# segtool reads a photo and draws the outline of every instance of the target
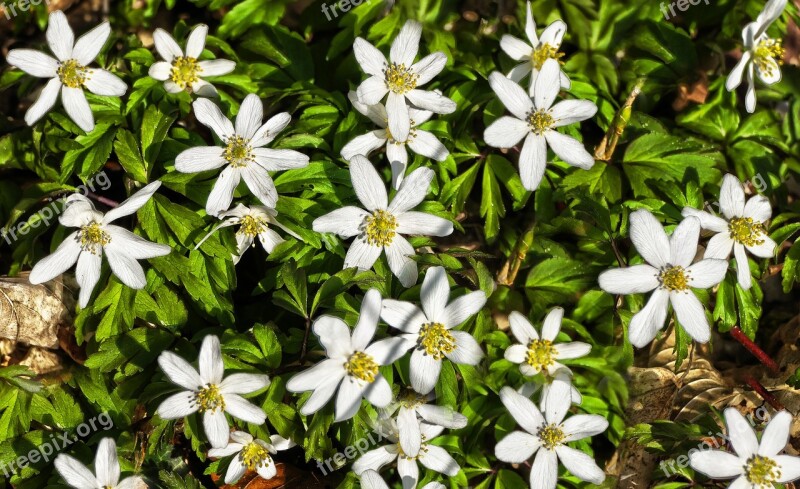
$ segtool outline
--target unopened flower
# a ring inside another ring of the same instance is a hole
[[[632,317],[628,330],[631,345],[641,348],[652,341],[665,322],[670,302],[680,324],[691,337],[700,343],[706,343],[710,338],[710,329],[703,306],[691,288],[709,289],[723,280],[728,265],[726,260],[706,258],[693,263],[697,250],[701,223],[696,217],[687,217],[678,225],[669,239],[662,226],[649,211],[642,209],[630,214],[630,235],[634,245],[647,263],[605,271],[599,277],[600,287],[607,292],[615,294],[630,294],[654,291],[644,308]]]
[[[559,461],[577,478],[595,484],[601,484],[605,478],[604,472],[589,455],[567,446],[567,443],[594,436],[606,430],[609,422],[603,417],[596,415],[575,415],[564,419],[571,405],[569,386],[565,382],[554,381],[553,392],[548,398],[541,411],[531,400],[509,387],[501,388],[500,399],[514,419],[524,431],[514,431],[499,441],[495,448],[495,454],[498,459],[507,463],[520,464],[527,461],[535,455],[530,474],[530,488],[535,489],[555,489],[557,482]]]
[[[523,375],[532,376],[544,370],[551,376],[558,370],[566,367],[557,360],[578,358],[587,355],[591,349],[591,345],[581,342],[573,342],[558,344],[553,344],[560,331],[564,310],[558,306],[550,311],[544,321],[541,338],[525,315],[515,311],[509,315],[510,328],[513,334],[520,343],[512,345],[505,351],[504,357],[513,363],[520,365],[520,370]]]
[[[80,287],[79,302],[80,307],[86,307],[96,285],[100,278],[103,254],[107,257],[111,269],[121,282],[133,289],[143,289],[147,282],[143,269],[137,260],[152,258],[169,254],[171,250],[169,246],[151,242],[121,227],[110,224],[115,220],[134,213],[148,201],[162,183],[155,181],[142,188],[117,207],[104,214],[96,210],[92,202],[81,194],[75,194],[66,199],[65,208],[58,220],[63,226],[80,228],[65,238],[55,252],[39,261],[30,272],[29,281],[33,284],[39,284],[51,280],[64,272],[77,262],[76,278]]]
[[[355,416],[361,406],[361,399],[365,398],[376,407],[386,407],[392,400],[391,386],[379,371],[380,366],[392,364],[407,351],[406,340],[398,337],[388,338],[371,343],[375,333],[381,308],[381,295],[376,289],[370,289],[364,297],[358,322],[352,332],[345,322],[334,316],[322,316],[314,322],[313,329],[326,351],[327,359],[292,377],[286,385],[287,390],[294,392],[314,391],[299,412],[304,415],[312,414],[322,408],[339,389],[336,401],[336,421],[345,421]]]
[[[267,253],[271,253],[274,248],[285,241],[272,227],[277,227],[299,240],[303,240],[298,235],[281,224],[277,220],[277,210],[263,206],[254,206],[248,207],[238,203],[236,207],[219,215],[222,222],[213,228],[198,244],[196,248],[200,247],[204,241],[220,228],[236,225],[240,226],[236,233],[238,253],[233,256],[234,263],[238,263],[245,251],[254,244],[256,237]]]
[[[87,133],[95,127],[94,117],[85,95],[84,89],[101,96],[122,96],[127,92],[127,86],[120,78],[106,70],[89,67],[105,44],[110,34],[111,29],[108,22],[104,22],[75,41],[73,32],[63,12],[58,10],[50,14],[46,36],[54,58],[47,54],[29,49],[15,49],[8,52],[7,61],[10,65],[15,66],[30,75],[41,78],[50,78],[35,103],[30,107],[25,116],[26,123],[31,126],[47,113],[54,105],[60,93],[65,111],[74,122]]]
[[[564,52],[558,51],[568,26],[561,20],[557,20],[550,24],[538,38],[536,31],[536,24],[532,15],[530,2],[526,3],[526,22],[525,31],[530,44],[513,36],[507,34],[503,36],[500,42],[501,49],[513,59],[522,63],[513,68],[508,74],[508,78],[518,83],[530,73],[530,95],[534,94],[534,86],[539,73],[547,59],[553,59],[561,63],[560,58],[564,56]],[[571,85],[569,78],[561,69],[559,75],[561,88],[569,89]]]
[[[360,480],[362,489],[389,489],[389,487],[380,475],[374,470],[366,470],[360,475]],[[443,484],[436,482],[430,482],[420,489],[446,489]]]
[[[344,260],[344,268],[357,267],[362,270],[370,269],[384,250],[391,270],[405,288],[417,282],[417,263],[411,258],[416,252],[403,235],[446,236],[453,232],[453,224],[449,220],[430,214],[411,210],[424,200],[433,177],[433,171],[427,168],[418,168],[403,181],[393,200],[389,204],[386,188],[380,176],[371,163],[363,155],[354,155],[350,161],[350,174],[356,195],[366,210],[353,206],[347,206],[333,211],[314,220],[312,229],[317,232],[332,232],[343,238],[355,237]]]
[[[523,186],[528,190],[533,191],[537,189],[544,174],[547,162],[547,148],[550,147],[557,156],[567,164],[584,169],[590,169],[594,163],[594,157],[587,152],[582,143],[571,137],[556,131],[557,128],[588,119],[596,113],[597,108],[594,103],[584,100],[565,100],[552,105],[560,89],[559,75],[560,69],[557,60],[548,59],[544,64],[535,81],[533,98],[529,97],[521,87],[498,72],[492,73],[489,78],[489,84],[512,115],[501,117],[490,125],[484,132],[484,139],[488,145],[499,148],[508,148],[514,146],[524,139],[519,158],[519,170]]]
[[[418,126],[427,121],[433,113],[409,107],[410,131],[407,139],[402,141],[395,140],[388,129],[388,117],[384,105],[380,103],[370,106],[363,104],[358,100],[355,92],[351,91],[348,96],[353,105],[359,112],[368,117],[381,128],[356,137],[345,145],[341,152],[342,157],[349,161],[356,154],[368,156],[371,152],[383,146],[386,146],[386,154],[392,169],[392,185],[396,190],[400,185],[404,177],[408,161],[407,147],[416,153],[438,161],[444,161],[450,153],[444,146],[432,133],[419,129]]]
[[[426,273],[420,293],[422,309],[409,302],[387,299],[383,301],[381,316],[389,325],[402,331],[412,350],[409,378],[412,386],[418,393],[427,394],[433,389],[439,377],[442,361],[447,359],[455,363],[477,365],[483,356],[483,352],[475,339],[468,332],[452,330],[478,312],[486,302],[486,295],[481,291],[471,292],[448,303],[450,291],[447,275],[443,267],[430,267]]]
[[[164,83],[166,91],[173,94],[185,91],[207,97],[217,96],[217,91],[214,86],[207,82],[204,78],[228,74],[235,69],[236,63],[227,59],[202,60],[198,59],[204,51],[208,29],[208,25],[200,24],[193,29],[188,38],[185,53],[180,47],[174,38],[167,32],[160,28],[156,29],[153,35],[156,50],[164,61],[155,62],[149,69],[149,76]]]
[[[693,216],[699,219],[701,228],[717,233],[710,239],[704,257],[711,258],[728,259],[732,249],[737,263],[737,275],[739,284],[745,289],[751,288],[751,275],[746,251],[762,258],[769,258],[773,256],[777,245],[767,234],[766,224],[772,213],[771,205],[765,196],[757,195],[746,201],[742,184],[735,176],[728,174],[723,179],[720,194],[720,210],[723,216],[716,216],[707,212],[688,207],[684,208],[682,214],[686,216]]]
[[[727,408],[724,413],[730,442],[735,453],[714,449],[690,452],[690,464],[693,469],[702,473],[713,479],[735,479],[728,487],[732,489],[765,489],[780,484],[785,484],[800,478],[800,457],[780,454],[789,440],[792,415],[786,411],[778,412],[768,423],[759,442],[751,425],[735,408]]]
[[[263,104],[257,95],[250,94],[244,100],[237,115],[235,126],[212,101],[204,98],[198,99],[192,103],[197,120],[211,129],[223,143],[218,146],[204,146],[187,149],[176,157],[175,169],[184,173],[195,173],[224,167],[207,199],[206,214],[216,216],[230,207],[235,189],[242,178],[250,190],[264,205],[274,208],[279,197],[273,181],[268,172],[306,167],[310,158],[294,150],[280,150],[265,148],[288,124],[292,117],[287,113],[277,114],[263,124]]]
[[[223,379],[224,367],[219,339],[215,336],[209,335],[204,338],[200,352],[197,370],[181,357],[169,351],[162,352],[157,361],[169,380],[186,390],[170,396],[159,405],[156,412],[162,419],[179,419],[197,412],[203,415],[203,424],[206,435],[213,448],[221,448],[226,446],[229,439],[230,431],[225,413],[249,423],[260,425],[265,422],[266,416],[263,410],[240,396],[263,389],[271,383],[267,375],[239,373],[230,375]]]
[[[226,484],[234,484],[249,470],[257,472],[262,479],[271,479],[277,475],[277,470],[271,456],[278,452],[292,448],[296,445],[293,441],[284,438],[278,435],[271,435],[268,441],[257,439],[245,432],[235,431],[230,434],[230,440],[225,448],[213,448],[207,452],[210,457],[220,458],[235,455],[230,463],[224,479]]]
[[[418,453],[422,442],[422,435],[420,429],[421,422],[450,429],[460,429],[465,427],[468,421],[465,416],[445,406],[439,406],[428,403],[436,397],[431,393],[423,395],[409,389],[398,397],[395,403],[386,410],[386,414],[391,416],[396,412],[399,441],[404,453]]]
[[[784,53],[781,40],[768,37],[766,32],[770,25],[779,18],[786,6],[788,0],[769,0],[754,22],[747,24],[742,33],[744,50],[740,60],[728,76],[726,83],[726,87],[730,92],[740,85],[744,77],[748,86],[745,101],[746,110],[751,113],[755,110],[756,99],[755,86],[755,74],[766,85],[776,84],[781,78],[780,66]]]
[[[408,102],[414,107],[440,114],[453,113],[457,105],[450,99],[435,91],[425,91],[418,88],[432,80],[444,67],[447,61],[446,55],[441,52],[435,52],[414,63],[418,52],[422,28],[419,22],[408,20],[392,43],[389,62],[377,48],[361,37],[357,37],[353,46],[356,58],[364,72],[372,76],[360,84],[357,90],[358,99],[364,104],[373,105],[381,102],[388,92],[386,104],[388,119],[388,128],[396,141],[407,141],[411,127]]]
[[[69,486],[78,489],[142,489],[148,487],[140,476],[131,476],[120,481],[121,471],[116,450],[116,444],[112,438],[103,438],[99,443],[95,459],[95,474],[75,458],[65,454],[58,455],[54,461],[55,468]]]

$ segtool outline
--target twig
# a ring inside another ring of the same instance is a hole
[[[751,376],[747,376],[745,380],[747,384],[763,398],[767,402],[775,409],[779,411],[785,410],[785,408],[779,400],[765,389],[765,388],[758,380]]]
[[[611,246],[617,260],[621,268],[625,268],[628,266],[627,265],[622,256],[617,246],[617,245],[616,241],[612,238],[611,242]]]
[[[777,375],[780,371],[779,367],[775,361],[757,345],[751,340],[747,336],[738,326],[734,326],[730,332],[731,336],[741,344],[749,351],[764,365],[774,374]]]
[[[108,206],[114,208],[119,206],[120,204],[113,200],[106,197],[101,196],[87,190],[87,195],[88,197]]]
[[[305,358],[307,353],[307,349],[310,331],[311,329],[311,318],[307,316],[306,321],[304,337],[302,344],[300,361],[302,362]]]

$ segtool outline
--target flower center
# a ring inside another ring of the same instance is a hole
[[[536,134],[541,134],[545,131],[551,128],[555,121],[554,120],[549,110],[540,109],[530,113],[528,116],[528,124],[532,132]]]
[[[755,222],[750,218],[742,218],[738,217],[730,220],[729,225],[730,236],[737,242],[747,246],[754,246],[763,244],[764,240],[761,236],[765,234],[765,228],[763,223]]]
[[[402,398],[399,399],[400,404],[404,407],[410,409],[415,409],[421,405],[427,402],[426,396],[421,395],[410,389],[408,389]]]
[[[218,410],[224,410],[225,406],[225,401],[217,385],[213,384],[208,384],[196,393],[195,402],[199,405],[198,410],[201,414],[207,411],[214,412]]]
[[[746,463],[744,469],[746,479],[752,484],[758,487],[773,487],[773,483],[780,479],[781,475],[780,469],[776,462],[769,458],[757,455],[753,455]]]
[[[690,278],[683,267],[679,266],[672,266],[663,270],[659,275],[659,279],[662,287],[670,291],[680,291],[687,290],[689,287],[688,282]]]
[[[57,69],[57,74],[62,84],[70,88],[79,88],[83,86],[88,78],[87,75],[91,72],[86,67],[80,64],[75,59],[71,59],[60,63]]]
[[[425,350],[427,354],[432,356],[435,360],[441,360],[445,355],[454,351],[456,347],[455,338],[447,328],[443,324],[434,322],[423,324],[419,332],[418,347]]]
[[[267,223],[264,219],[255,217],[250,215],[246,215],[240,219],[240,227],[236,234],[243,234],[251,237],[255,237],[265,231],[268,227]]]
[[[354,352],[345,364],[345,368],[348,374],[359,379],[370,383],[374,381],[379,369],[379,365],[374,361],[373,357],[361,351]]]
[[[254,161],[254,159],[251,146],[249,145],[250,141],[237,135],[234,135],[227,139],[225,149],[222,156],[228,161],[231,166],[238,168],[245,167],[250,161]]]
[[[171,81],[177,85],[182,89],[191,89],[191,85],[195,83],[199,80],[199,74],[202,70],[196,58],[185,56],[175,57],[173,61],[170,77]]]
[[[271,459],[268,450],[258,443],[254,441],[245,446],[240,453],[242,464],[250,470],[255,470],[260,467],[269,466]]]
[[[93,222],[80,228],[77,237],[83,251],[87,251],[93,254],[99,254],[103,246],[107,245],[111,240],[110,236],[104,231],[100,223]]]
[[[390,91],[399,94],[403,94],[416,88],[418,76],[403,64],[392,63],[384,71],[386,83]]]
[[[547,43],[545,43],[537,46],[532,52],[530,57],[535,69],[540,70],[545,62],[549,59],[558,59],[564,56],[564,52],[559,52],[557,48]]]
[[[553,424],[541,426],[537,434],[544,448],[551,450],[562,444],[565,438],[565,435],[560,427]]]
[[[374,246],[385,246],[390,244],[396,234],[395,230],[398,226],[396,218],[392,214],[387,211],[381,210],[377,210],[370,216],[366,217],[365,222],[365,229],[366,239],[368,243]]]
[[[554,363],[553,354],[554,356],[554,349],[550,340],[540,339],[533,339],[528,345],[528,350],[525,361],[529,365],[540,370],[546,368]]]
[[[758,42],[753,51],[753,59],[756,66],[759,70],[767,76],[773,76],[775,65],[772,61],[774,60],[779,65],[783,64],[782,58],[784,54],[784,50],[780,39],[775,39],[767,38]]]
[[[410,120],[410,128],[408,138],[404,141],[397,141],[391,133],[387,123],[387,127],[383,130],[385,130],[388,143],[398,145],[402,145],[407,144],[411,142],[416,138],[417,134],[415,127],[415,121]]]

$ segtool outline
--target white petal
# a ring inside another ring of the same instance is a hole
[[[519,156],[519,170],[523,186],[526,190],[535,191],[538,187],[541,181],[545,171],[547,160],[547,143],[545,137],[533,133],[529,133],[526,138]]]
[[[93,130],[94,126],[94,118],[90,107],[83,91],[81,88],[72,88],[64,86],[62,90],[62,103],[69,117],[84,131],[89,132]]]
[[[493,72],[489,77],[489,84],[498,97],[508,110],[518,119],[524,121],[534,109],[533,101],[521,87],[498,72]]]
[[[410,124],[410,117],[408,111],[405,96],[391,91],[388,96],[386,107],[388,119],[388,126],[393,138],[398,141],[405,141],[409,138]]]
[[[383,70],[388,64],[384,55],[372,44],[360,37],[357,37],[354,42],[353,49],[356,59],[364,72],[370,75],[383,76]]]
[[[526,35],[531,43],[535,46],[539,44],[539,39],[536,33],[536,28],[537,28],[531,9],[530,1],[526,1],[526,20],[525,29]]]
[[[501,49],[511,58],[516,61],[525,61],[529,59],[533,51],[532,47],[523,41],[513,36],[506,34],[501,38],[500,45]]]
[[[482,309],[486,301],[486,296],[484,292],[480,291],[475,291],[460,297],[454,300],[447,305],[444,312],[444,323],[450,327],[454,327],[461,324]]]
[[[543,322],[542,333],[542,339],[548,340],[553,342],[558,335],[561,329],[561,324],[564,312],[563,308],[555,307],[548,314]]]
[[[579,358],[588,354],[591,350],[591,345],[581,342],[570,342],[556,345],[555,348],[557,352],[556,358],[560,360]]]
[[[55,10],[49,16],[48,27],[46,33],[48,44],[51,50],[59,60],[65,61],[73,57],[74,35],[72,30],[69,25],[65,14],[59,10]]]
[[[704,259],[688,267],[686,271],[690,275],[689,286],[695,288],[710,288],[722,281],[728,268],[728,264],[726,260],[716,259]]]
[[[773,457],[781,452],[786,446],[789,440],[790,430],[793,419],[791,414],[787,411],[780,411],[773,416],[770,420],[762,435],[758,451],[758,454],[767,457]]]
[[[111,28],[108,22],[104,22],[82,36],[76,42],[71,56],[78,61],[81,65],[87,65],[94,61],[97,56],[106,43],[111,32]]]
[[[676,227],[670,239],[670,259],[669,263],[675,266],[688,267],[691,263],[697,252],[697,248],[700,230],[700,223],[699,219],[692,217],[687,217]]]
[[[250,191],[265,205],[274,208],[278,199],[278,195],[273,180],[265,169],[257,165],[248,165],[241,169],[241,175]]]
[[[99,443],[95,459],[95,469],[97,476],[97,480],[99,484],[111,487],[117,486],[121,473],[116,451],[116,446],[115,441],[111,438],[103,438]]]
[[[772,214],[772,209],[768,199],[762,195],[755,195],[746,202],[743,213],[743,217],[747,217],[751,218],[756,222],[763,223],[769,220]]]
[[[56,458],[54,462],[55,467],[64,480],[71,486],[80,489],[96,489],[99,484],[93,473],[85,466],[73,457],[63,454],[59,454]]]
[[[241,176],[239,169],[228,166],[220,174],[209,195],[206,205],[206,211],[208,215],[216,216],[221,212],[228,210],[233,199],[233,194],[236,187],[239,184]]]
[[[415,489],[419,478],[419,468],[416,460],[403,457],[399,457],[397,464],[397,472],[401,479],[403,489]]]
[[[700,220],[701,229],[711,230],[717,233],[727,232],[729,227],[727,221],[717,216],[711,214],[705,211],[701,211],[690,207],[684,207],[681,214],[685,217],[691,216]]]
[[[732,483],[727,486],[727,489],[756,489],[750,483],[744,475],[742,475],[734,480]]]
[[[355,267],[361,270],[369,270],[376,262],[384,248],[380,246],[374,246],[370,244],[365,240],[358,237],[351,244],[344,259],[344,269]]]
[[[745,460],[758,453],[759,444],[753,429],[747,420],[734,408],[727,408],[724,412],[729,439],[736,453],[740,459]]]
[[[446,407],[429,404],[423,404],[418,407],[416,411],[427,423],[451,429],[460,429],[466,427],[468,420],[465,416]]]
[[[180,419],[195,413],[198,409],[195,403],[195,394],[192,392],[184,391],[172,395],[164,400],[158,407],[156,413],[163,419]]]
[[[270,229],[267,229],[258,235],[259,241],[264,249],[268,253],[272,253],[276,247],[285,241],[279,234],[274,231]]]
[[[91,92],[98,95],[109,96],[121,96],[125,94],[127,90],[127,86],[124,81],[115,75],[105,70],[99,69],[92,69],[85,86]]]
[[[561,462],[573,475],[582,480],[600,485],[605,479],[605,474],[603,470],[599,468],[593,458],[585,453],[567,446],[563,445],[555,447],[556,452]]]
[[[404,25],[397,37],[393,40],[390,53],[390,58],[393,63],[402,64],[409,68],[412,65],[419,49],[419,44],[422,31],[422,25],[418,22],[409,19]]]
[[[737,265],[737,279],[740,286],[746,290],[750,289],[752,284],[752,279],[748,260],[744,246],[737,242],[734,246],[734,254]],[[725,270],[727,271],[728,264],[725,260]],[[722,276],[724,277],[724,272]]]
[[[547,27],[542,33],[539,40],[540,44],[549,44],[554,47],[558,47],[560,46],[564,35],[567,29],[566,24],[561,20],[556,20]]]
[[[777,245],[772,239],[767,236],[762,234],[760,239],[764,241],[760,244],[752,246],[746,246],[747,250],[751,252],[754,255],[763,258],[772,258],[776,251]]]
[[[223,379],[224,369],[219,338],[213,335],[206,335],[203,340],[198,360],[199,372],[200,377],[204,384],[208,383],[219,385]]]
[[[173,37],[164,30],[158,27],[153,34],[154,44],[157,51],[163,60],[171,64],[174,58],[183,56],[183,52]]]
[[[205,77],[209,77],[225,75],[233,71],[236,67],[236,63],[230,60],[222,59],[217,59],[213,60],[205,60],[198,63],[201,73]],[[193,90],[200,92],[194,85]]]
[[[167,81],[170,77],[172,68],[171,64],[165,61],[160,61],[151,65],[148,72],[148,75],[153,78],[160,81]]]
[[[758,77],[765,85],[771,85],[780,81],[782,76],[780,66],[777,61],[771,58],[762,58],[766,66],[763,70],[758,64],[755,70]]]
[[[105,230],[111,239],[105,248],[125,254],[135,259],[147,259],[155,257],[167,255],[171,252],[171,248],[167,245],[154,243],[134,234],[127,230],[118,226],[112,225],[106,225]]]
[[[218,106],[208,99],[204,98],[199,98],[192,104],[197,120],[214,131],[215,133],[223,142],[235,134],[234,126],[229,119],[225,117]]]
[[[358,321],[352,333],[351,345],[354,350],[359,351],[365,350],[374,337],[381,309],[381,293],[376,289],[369,289],[365,295],[361,305]]]
[[[637,250],[648,263],[658,268],[664,267],[668,265],[670,257],[670,247],[669,240],[661,225],[649,211],[643,209],[633,212],[630,216],[630,236],[633,243]]]
[[[403,236],[398,235],[393,238],[392,243],[384,247],[390,269],[404,287],[408,288],[416,283],[418,276],[418,270],[416,262],[410,257],[415,255],[415,250]]]
[[[208,26],[204,24],[199,24],[193,29],[188,38],[186,46],[186,56],[194,58],[199,58],[204,49],[208,30]]]
[[[533,65],[530,61],[526,61],[512,68],[507,74],[507,78],[517,83],[518,83],[529,74],[531,74],[533,70]]]
[[[216,146],[202,146],[200,147],[190,148],[177,155],[175,162],[175,169],[180,172],[185,173],[194,173],[216,169],[228,163],[223,154],[223,148]]]
[[[674,292],[670,293],[670,300],[678,320],[687,332],[692,338],[700,343],[706,343],[710,338],[710,327],[706,318],[704,308],[694,293],[688,291],[683,292]]]
[[[503,462],[519,464],[524,462],[531,458],[536,451],[540,448],[541,444],[536,436],[520,431],[515,431],[502,438],[495,447],[495,456]]]
[[[704,254],[704,258],[723,259],[728,259],[735,242],[730,236],[730,232],[726,231],[712,236],[708,243]]]
[[[209,97],[214,98],[218,97],[218,93],[215,87],[211,84],[202,79],[198,79],[198,80],[191,84],[189,92],[193,92],[201,97]],[[210,69],[212,69],[206,65],[211,62],[201,61],[199,64],[201,69],[205,66]],[[228,70],[229,65],[224,65]]]
[[[9,51],[6,59],[9,65],[16,67],[30,75],[41,78],[57,78],[58,61],[52,57],[44,53],[29,49],[16,49]]]
[[[425,198],[434,175],[433,171],[428,168],[422,167],[415,170],[406,178],[402,182],[399,189],[392,200],[388,208],[389,212],[397,216],[411,210],[422,202]]]
[[[457,364],[477,365],[483,357],[484,353],[481,349],[476,340],[468,333],[464,331],[450,331],[455,339],[456,346],[454,350],[446,355],[448,359]]]
[[[522,314],[516,311],[509,314],[509,323],[513,336],[523,345],[527,345],[532,340],[539,339],[539,336],[528,319]]]
[[[410,367],[410,376],[411,384],[414,390],[421,394],[426,394],[432,391],[438,380],[441,369],[441,360],[435,360],[432,356],[425,354],[424,350],[415,349],[412,353]]]
[[[389,299],[384,299],[382,302],[381,318],[389,325],[405,333],[414,333],[418,332],[422,324],[428,321],[426,316],[418,307],[411,303]]]
[[[630,266],[626,268],[613,269],[602,272],[598,278],[600,287],[606,292],[614,294],[628,294],[643,293],[651,291],[659,286],[658,271],[649,265],[642,264]]]
[[[80,287],[79,304],[82,307],[86,307],[88,304],[94,289],[99,280],[102,264],[102,258],[100,254],[96,255],[87,251],[80,254],[76,269],[76,279]]]
[[[296,374],[287,382],[286,387],[289,392],[302,392],[316,389],[324,384],[331,383],[337,376],[340,380],[344,375],[343,361],[338,358],[336,359],[327,359],[301,372]]]
[[[516,364],[521,364],[525,362],[528,350],[527,343],[525,344],[514,344],[510,346],[505,350],[504,354],[504,358],[509,361]]]
[[[219,410],[214,412],[206,411],[203,415],[203,423],[205,434],[213,448],[220,448],[226,446],[228,441],[230,432],[227,420],[223,411]]]
[[[358,476],[368,470],[377,470],[393,461],[397,458],[397,453],[393,453],[388,450],[386,446],[383,446],[367,452],[362,456],[353,464],[352,469]]]
[[[158,356],[158,364],[168,377],[170,381],[190,391],[195,391],[202,387],[203,383],[198,373],[186,360],[172,352],[164,351]]]
[[[540,411],[530,399],[518,393],[511,387],[503,387],[500,392],[499,396],[503,404],[514,419],[524,430],[533,435],[537,433],[539,429],[545,422],[544,418]]]
[[[585,100],[564,100],[554,105],[551,110],[551,115],[554,120],[554,127],[559,127],[571,124],[591,118],[597,113],[597,106],[592,102]]]
[[[80,242],[77,238],[77,231],[66,237],[59,246],[54,253],[40,260],[33,268],[29,276],[30,283],[35,285],[46,282],[60,275],[76,263],[81,252]]]
[[[59,78],[53,78],[46,84],[40,93],[37,100],[28,110],[25,115],[25,121],[30,127],[45,115],[54,105],[58,97],[62,85]]]
[[[740,182],[736,177],[730,174],[726,174],[723,179],[720,191],[720,210],[728,220],[735,217],[740,217],[744,215],[745,201],[745,196],[744,191]]]
[[[143,289],[147,282],[144,272],[140,264],[136,260],[117,248],[111,247],[106,247],[105,250],[109,264],[114,274],[127,286],[134,289]]]
[[[291,121],[291,115],[285,112],[277,114],[269,119],[256,132],[251,141],[251,146],[255,148],[261,147],[269,143],[282,131],[286,128]]]
[[[335,422],[345,421],[354,417],[360,408],[363,393],[363,389],[359,382],[347,376],[340,385],[336,400],[335,409],[336,415]]]
[[[570,376],[565,376],[556,375],[549,387],[549,392],[545,402],[542,403],[542,410],[546,421],[551,424],[561,424],[566,414],[571,406],[571,392],[572,388]]]
[[[560,67],[557,60],[550,58],[546,60],[538,74],[534,86],[534,104],[537,109],[549,109],[553,103],[560,90]]]
[[[341,155],[344,159],[349,160],[355,155],[362,155],[366,157],[375,150],[386,144],[387,140],[380,136],[386,132],[382,130],[375,130],[356,137],[347,143],[341,150]]]
[[[396,233],[404,235],[441,236],[450,235],[453,231],[453,225],[450,220],[437,216],[423,212],[407,211],[397,216],[397,224]]]
[[[275,464],[268,455],[269,460],[266,465],[259,466],[256,471],[261,478],[267,480],[274,478],[277,474],[277,468]]]
[[[777,482],[784,483],[794,481],[800,478],[800,458],[795,456],[785,455],[778,455],[772,458],[780,465],[781,475]]]
[[[389,91],[383,75],[375,75],[377,76],[372,76],[361,83],[357,89],[357,95],[360,102],[367,105],[371,105],[378,104]]]
[[[594,436],[603,432],[608,428],[609,424],[607,420],[601,416],[597,415],[573,415],[564,421],[562,428],[565,435],[566,435],[565,442],[579,440],[585,438]]]
[[[447,275],[443,267],[438,266],[429,268],[425,276],[420,293],[422,307],[429,321],[444,323],[446,318],[445,313],[450,291],[450,287]]]
[[[550,147],[560,159],[570,165],[583,169],[590,169],[594,164],[594,158],[585,148],[583,144],[570,136],[565,135],[553,130],[548,130],[543,134]]]
[[[263,410],[236,394],[224,394],[225,404],[225,411],[229,413],[233,417],[249,423],[260,425],[264,423],[266,419],[266,415]]]
[[[755,111],[756,101],[756,95],[754,77],[754,66],[752,62],[747,65],[747,89],[745,99],[745,107],[748,113],[752,113]]]
[[[420,423],[417,418],[416,412],[413,408],[401,407],[398,412],[397,418],[397,422],[399,433],[399,441],[404,453],[415,457],[419,452],[421,441]]]
[[[443,70],[447,62],[447,56],[441,52],[434,52],[419,61],[411,66],[411,71],[417,74],[417,87],[427,83]]]
[[[427,91],[415,89],[406,93],[405,96],[415,107],[421,109],[439,114],[449,114],[454,112],[457,107],[456,103],[451,99],[443,95],[437,91]]]
[[[309,157],[296,151],[283,149],[279,150],[264,148],[254,148],[253,152],[256,162],[263,168],[269,171],[278,171],[301,168],[307,166],[309,162]]]
[[[161,182],[157,180],[141,188],[118,206],[106,213],[103,219],[103,224],[107,224],[121,217],[127,216],[134,213],[149,201],[152,196],[161,186]]]
[[[742,57],[729,74],[726,80],[726,90],[731,91],[738,87],[741,83],[745,68],[747,67],[751,60],[751,53],[748,51],[743,54]]]
[[[459,472],[461,468],[457,463],[454,458],[450,456],[444,448],[433,445],[427,445],[427,451],[422,453],[419,457],[419,461],[426,467],[438,473],[453,477]]]
[[[225,484],[233,484],[237,482],[246,472],[247,468],[242,462],[241,458],[237,456],[230,463],[225,476]]]
[[[503,116],[492,123],[484,132],[484,140],[490,146],[500,148],[509,148],[514,146],[520,142],[530,131],[528,124],[524,121],[511,116]]]
[[[246,139],[250,140],[263,123],[263,105],[259,97],[254,94],[249,94],[241,104],[239,112],[236,117],[235,129],[237,134]]]
[[[164,83],[164,87],[167,92],[171,94],[175,94],[180,93],[184,91],[185,90],[170,80],[166,80]]]
[[[364,397],[374,406],[378,408],[386,408],[392,401],[392,390],[386,379],[380,374],[378,374],[373,382],[364,388]]]
[[[405,143],[400,143],[389,141],[387,141],[386,148],[386,155],[387,159],[390,163],[392,170],[392,188],[399,189],[406,172],[408,160],[408,153]],[[387,131],[379,131],[383,133]]]
[[[550,450],[539,450],[532,466],[530,474],[530,480],[531,488],[540,489],[555,489],[558,475],[558,459],[555,452]]]
[[[781,16],[787,4],[787,0],[769,0],[765,5],[763,9],[759,14],[756,21],[759,27],[754,34],[757,37],[761,36],[771,24]]]
[[[642,348],[651,342],[655,337],[658,331],[663,328],[667,313],[668,306],[669,294],[666,290],[658,288],[654,291],[644,308],[634,315],[630,323],[628,333],[631,344],[638,348]]]
[[[270,385],[270,381],[268,375],[239,373],[226,376],[219,386],[221,394],[248,394],[262,389]]]
[[[352,206],[348,206],[333,211],[314,220],[312,226],[313,230],[320,233],[325,232],[334,233],[344,238],[352,237],[361,233],[360,227],[366,217],[371,215],[362,209]]]
[[[356,155],[350,161],[350,169],[352,184],[358,198],[370,212],[381,209],[385,210],[388,205],[388,199],[385,185],[372,163],[364,157],[360,155]]]
[[[407,145],[416,153],[441,162],[445,160],[449,154],[449,153],[445,146],[430,132],[421,130],[416,130],[416,136]]]

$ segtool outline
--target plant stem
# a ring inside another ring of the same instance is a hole
[[[779,402],[775,396],[768,392],[764,386],[757,380],[751,376],[747,376],[745,380],[748,385],[754,390],[767,402],[775,409],[778,411],[785,410],[785,407]]]
[[[778,365],[772,358],[750,339],[747,336],[738,326],[734,326],[730,332],[731,336],[741,344],[749,351],[764,365],[774,374],[778,374],[780,370]]]

